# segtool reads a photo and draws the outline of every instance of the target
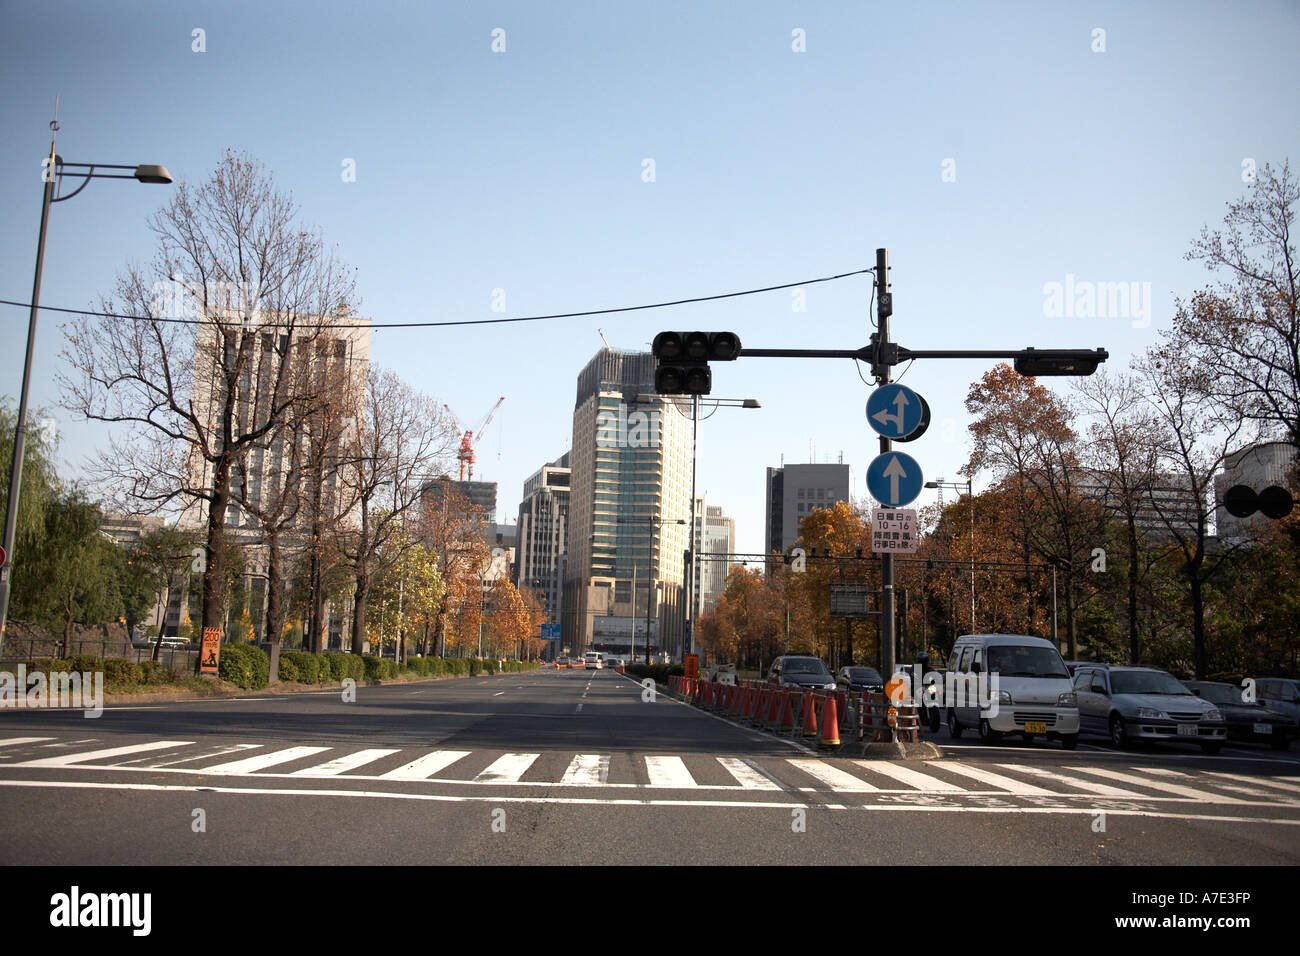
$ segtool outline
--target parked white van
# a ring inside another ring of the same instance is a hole
[[[1080,725],[1079,712],[1070,674],[1056,646],[1046,639],[1014,634],[962,635],[955,643],[949,659],[945,685],[944,703],[950,736],[957,740],[965,729],[975,729],[983,742],[996,744],[1005,733],[1021,734],[1028,742],[1037,736],[1060,740],[1066,750],[1076,749]],[[978,697],[972,693],[952,695],[950,685],[973,689],[976,684],[987,689]]]

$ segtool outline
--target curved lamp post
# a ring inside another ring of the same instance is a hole
[[[43,199],[25,357],[3,534],[3,564],[0,568],[0,647],[6,627],[13,559],[13,549],[19,502],[27,426],[26,421],[31,368],[32,366],[49,210],[53,203],[73,198],[86,187],[91,179],[134,179],[143,183],[170,184],[173,180],[166,168],[160,165],[119,165],[64,162],[55,152],[55,140],[52,136],[50,153],[43,163]],[[83,180],[76,189],[65,195],[61,195],[64,176]],[[56,119],[49,124],[52,132],[57,133],[59,125]],[[100,170],[126,171],[131,172],[104,172]]]

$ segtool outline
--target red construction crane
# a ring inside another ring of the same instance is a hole
[[[460,481],[467,480],[466,473],[468,466],[468,480],[472,480],[475,457],[474,446],[504,400],[502,395],[476,428],[472,429],[465,429],[459,419],[449,405],[443,404],[459,430],[463,432],[459,451],[457,457],[460,462]]]

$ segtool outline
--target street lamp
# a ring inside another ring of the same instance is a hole
[[[974,544],[975,516],[972,479],[968,479],[964,486],[968,495],[971,518],[970,546],[970,559],[971,563],[970,578],[971,633],[975,633],[975,548]],[[962,483],[948,482],[939,479],[925,483],[925,487],[939,489],[946,487],[959,490],[963,487]],[[939,497],[942,498],[942,490]]]
[[[143,183],[170,184],[173,178],[162,165],[140,165],[134,166],[103,164],[66,163],[55,152],[55,138],[52,134],[50,153],[44,164],[42,209],[25,357],[3,534],[3,557],[0,561],[0,646],[3,641],[7,620],[14,542],[25,448],[26,420],[30,379],[34,348],[49,210],[53,203],[70,199],[82,191],[92,178],[119,179],[134,179]],[[55,195],[56,191],[61,193],[64,176],[83,179],[81,185],[67,195]],[[50,122],[51,133],[57,133],[59,125],[56,119]],[[104,173],[96,170],[131,170],[131,173]]]
[[[697,515],[696,507],[697,430],[699,419],[699,394],[692,394],[691,401],[692,439],[690,508],[691,513],[686,560],[687,567],[686,595],[682,610],[683,662],[686,655],[692,652],[692,636],[691,631],[694,621],[694,607],[696,591],[696,566],[695,539]],[[753,409],[762,408],[759,400],[752,398],[743,399],[709,398],[713,410],[704,419],[710,418],[721,407]],[[657,394],[639,393],[634,401],[638,404],[671,404],[681,414],[685,414],[675,401]]]

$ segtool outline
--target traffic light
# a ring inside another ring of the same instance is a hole
[[[1293,497],[1287,489],[1280,486],[1271,486],[1256,494],[1254,489],[1244,485],[1234,485],[1225,494],[1223,504],[1226,510],[1235,517],[1246,518],[1258,511],[1270,519],[1277,520],[1285,517],[1291,513],[1294,505]]]
[[[679,332],[660,332],[653,341],[652,351],[657,361],[655,376],[656,393],[663,395],[683,394],[690,395],[708,395],[711,391],[711,372],[708,363],[712,361],[728,361],[736,359],[741,354],[741,344],[738,336],[730,332],[705,332],[701,331]]]
[[[1088,376],[1095,372],[1099,364],[1108,358],[1108,353],[1104,348],[1093,351],[1079,350],[1038,350],[1031,347],[1024,350],[1014,357],[1014,370],[1022,375],[1038,377],[1043,376]]]

